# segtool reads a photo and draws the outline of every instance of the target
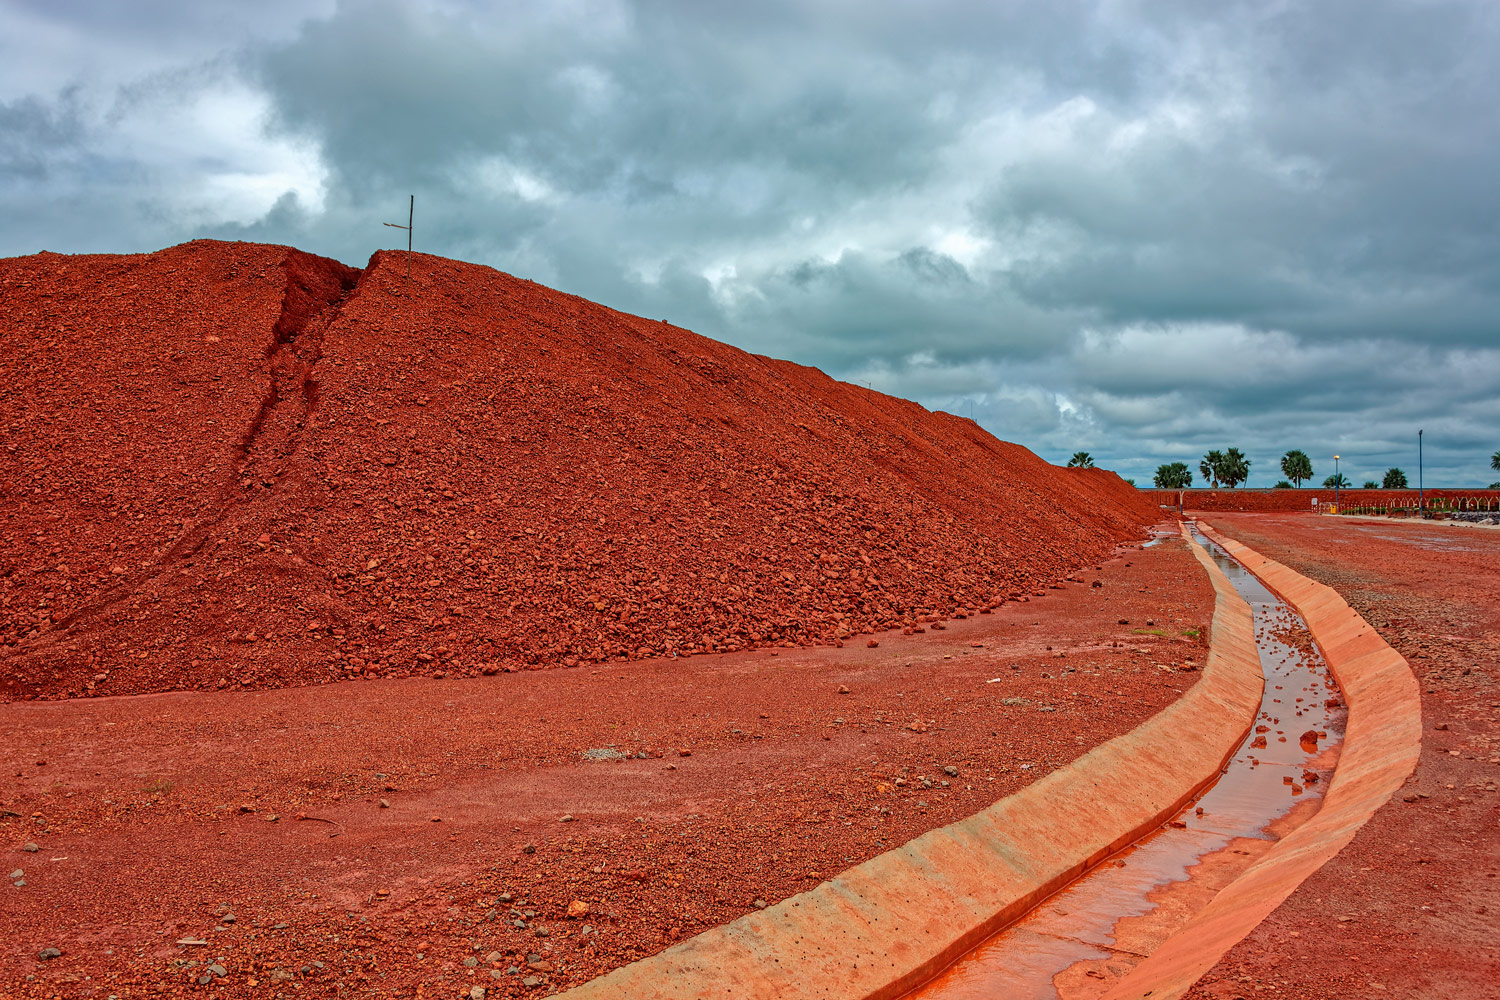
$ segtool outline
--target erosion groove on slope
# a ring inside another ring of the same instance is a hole
[[[930,832],[855,867],[816,888],[740,918],[564,993],[571,1000],[677,1000],[726,994],[753,1000],[894,1000],[924,982],[1052,894],[1170,818],[1219,775],[1248,734],[1259,709],[1264,685],[1250,607],[1201,548],[1187,539],[1216,592],[1210,649],[1201,679],[1180,698],[1134,730],[1112,740],[970,818]]]
[[[313,369],[322,354],[322,336],[356,286],[360,272],[333,261],[290,249],[281,265],[285,284],[280,311],[264,354],[269,365],[267,388],[237,447],[239,461],[233,465],[207,507],[152,564],[124,578],[108,592],[55,621],[54,626],[33,640],[45,644],[53,632],[70,629],[85,619],[111,609],[146,584],[197,552],[240,496],[240,487],[255,476],[256,463],[295,453],[306,418],[315,405]],[[273,420],[288,385],[297,386],[302,403],[295,417]],[[261,440],[268,420],[278,429],[279,439],[271,443]]]

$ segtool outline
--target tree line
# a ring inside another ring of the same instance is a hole
[[[1210,450],[1199,463],[1199,472],[1205,483],[1217,488],[1222,485],[1233,489],[1248,479],[1251,462],[1239,449],[1231,447],[1222,451]],[[1280,470],[1286,478],[1277,482],[1274,488],[1298,488],[1315,476],[1310,457],[1301,449],[1291,449],[1280,459]],[[1154,483],[1156,488],[1171,489],[1187,488],[1192,485],[1192,472],[1184,461],[1161,464],[1155,472]],[[1401,468],[1393,467],[1387,470],[1381,482],[1365,480],[1362,488],[1402,489],[1409,488],[1408,476]],[[1095,468],[1095,463],[1089,451],[1074,452],[1067,464],[1069,468]],[[1353,484],[1346,474],[1339,472],[1324,478],[1322,488],[1353,488]],[[1490,458],[1491,470],[1500,471],[1500,451],[1496,451]],[[1500,490],[1500,482],[1494,482],[1488,488]],[[1126,480],[1133,485],[1135,480]]]
[[[1213,488],[1225,487],[1234,488],[1248,480],[1251,461],[1239,449],[1231,447],[1222,451],[1210,450],[1199,463],[1198,471],[1205,483]],[[1314,477],[1312,462],[1308,455],[1300,449],[1291,449],[1280,459],[1280,470],[1286,478],[1274,484],[1276,488],[1297,488]],[[1185,462],[1173,462],[1159,465],[1153,481],[1157,488],[1174,489],[1192,486],[1193,474]],[[1382,482],[1364,481],[1364,488],[1404,489],[1409,487],[1408,478],[1403,470],[1393,467],[1386,471]],[[1321,485],[1326,489],[1352,488],[1353,484],[1345,474],[1341,472],[1326,478]],[[1492,457],[1492,466],[1500,471],[1500,451]]]

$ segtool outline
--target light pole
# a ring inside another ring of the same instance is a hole
[[[1338,470],[1338,464],[1340,457],[1337,453],[1334,457],[1336,463],[1335,486],[1335,501],[1334,508],[1336,514],[1339,508],[1339,491],[1341,483],[1341,476]]]
[[[1424,508],[1424,496],[1422,462],[1422,439],[1423,431],[1419,428],[1419,516],[1422,516]]]

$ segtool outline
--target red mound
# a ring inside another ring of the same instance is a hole
[[[0,493],[0,695],[19,697],[138,692],[208,685],[279,686],[367,674],[514,669],[780,643],[819,642],[997,603],[1095,559],[1158,513],[1112,473],[1058,469],[958,418],[830,379],[817,370],[747,354],[669,325],[627,315],[483,267],[416,255],[408,284],[403,255],[377,254],[363,273],[288,248],[200,241],[146,256],[32,257],[0,261],[0,428]]]

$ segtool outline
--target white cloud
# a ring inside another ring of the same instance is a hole
[[[1470,482],[1469,455],[1494,451],[1500,383],[1497,205],[1500,22],[1488,2],[1167,6],[1144,18],[1136,5],[1073,0],[1043,6],[933,2],[912,17],[901,7],[823,2],[756,6],[587,0],[500,6],[469,0],[349,0],[333,4],[81,0],[0,7],[0,178],[3,251],[151,248],[204,233],[286,242],[358,263],[385,233],[377,226],[415,190],[425,248],[494,264],[593,298],[979,418],[991,430],[1059,459],[1080,448],[1147,477],[1157,462],[1237,442],[1265,469],[1279,447],[1400,454],[1411,424],[1434,428],[1438,461]]]

